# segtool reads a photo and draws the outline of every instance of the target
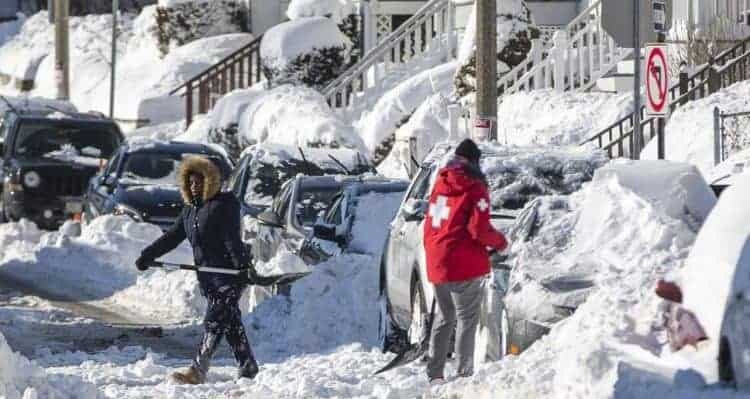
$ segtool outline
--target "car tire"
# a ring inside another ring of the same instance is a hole
[[[734,369],[733,367],[732,360],[731,347],[729,341],[726,337],[722,337],[720,343],[719,349],[718,364],[718,369],[719,379],[724,382],[733,384],[735,381]]]
[[[427,332],[427,327],[429,316],[425,299],[421,284],[418,278],[415,278],[412,284],[411,315],[409,328],[407,331],[407,343],[412,344],[418,344],[426,338]]]

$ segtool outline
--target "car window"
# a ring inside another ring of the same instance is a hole
[[[4,142],[7,135],[7,131],[9,128],[10,122],[10,118],[6,115],[8,114],[2,114],[4,115],[0,115],[0,143]]]
[[[275,197],[271,206],[272,211],[281,217],[281,221],[285,224],[286,220],[285,215],[288,208],[288,203],[291,195],[292,183],[292,179],[283,185],[282,188],[278,195]]]
[[[426,167],[421,169],[414,182],[409,193],[407,198],[421,199],[425,199],[429,195],[428,190],[430,183],[430,178],[434,169],[433,167]]]
[[[183,158],[192,154],[184,153],[138,152],[129,154],[125,160],[121,172],[120,177],[125,183],[144,184],[178,185],[178,172]],[[220,158],[209,156],[207,157],[217,163],[221,162]],[[204,154],[195,154],[196,155],[207,156]]]
[[[295,215],[297,219],[297,223],[302,226],[312,226],[320,213],[326,209],[340,190],[339,186],[304,188],[300,190],[296,204]]]
[[[326,211],[326,215],[324,220],[326,224],[335,225],[339,225],[342,221],[342,211],[341,207],[344,196],[341,192],[334,197],[334,198],[332,203]]]
[[[120,142],[120,135],[114,126],[91,125],[83,126],[74,125],[68,122],[46,121],[23,121],[20,125],[17,137],[15,141],[13,153],[22,158],[48,158],[97,165],[101,159],[109,159],[114,153]]]

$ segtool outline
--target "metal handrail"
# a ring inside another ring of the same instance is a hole
[[[415,14],[395,30],[388,35],[374,48],[365,54],[357,63],[350,67],[337,78],[327,85],[322,91],[323,95],[328,99],[330,103],[334,106],[333,98],[338,93],[344,90],[371,67],[380,61],[380,59],[391,51],[400,46],[402,41],[411,35],[416,33],[427,20],[451,7],[450,0],[432,0],[426,4]],[[431,37],[424,37],[425,42],[434,39]]]
[[[711,64],[706,64],[693,73],[688,79],[688,89],[683,93],[679,93],[680,87],[679,83],[672,86],[669,91],[672,98],[669,108],[672,112],[689,101],[705,97],[711,94],[710,80],[711,68],[715,67]],[[610,125],[595,135],[581,143],[581,146],[595,141],[600,148],[607,151],[609,156],[612,157],[612,149],[616,146],[622,148],[624,141],[632,136],[633,132],[632,120],[634,115],[634,111]],[[733,47],[722,52],[714,59],[714,64],[724,66],[721,70],[716,72],[719,76],[719,88],[723,88],[734,83],[739,79],[732,79],[730,68],[743,62],[750,58],[750,51],[747,51],[750,43],[750,36]],[[655,117],[643,118],[642,126],[654,123]],[[646,107],[642,106],[640,110],[642,117],[645,113]],[[620,150],[617,156],[621,156],[625,153]],[[610,139],[604,144],[605,135]],[[741,54],[737,56],[737,49],[741,49]],[[619,132],[618,136],[614,137],[615,130]],[[655,135],[652,130],[650,139]],[[730,76],[729,80],[725,81],[726,76]],[[629,126],[624,126],[630,120]],[[643,141],[644,145],[648,141]]]
[[[184,83],[170,91],[168,95],[173,95],[180,90],[186,88],[191,83],[193,83],[210,74],[214,69],[218,70],[221,65],[241,54],[246,52],[247,49],[254,50],[256,46],[259,50],[263,35],[261,35],[254,39],[247,44],[236,50],[214,64],[208,67]]]

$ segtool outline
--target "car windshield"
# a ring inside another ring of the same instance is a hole
[[[194,154],[143,152],[145,153],[131,153],[126,159],[123,166],[121,174],[121,179],[122,183],[143,184],[178,185],[178,172],[183,156],[196,155],[206,156],[203,154]]]
[[[107,126],[100,124],[76,125],[67,121],[38,121],[36,122],[22,122],[15,142],[14,153],[21,158],[48,158],[94,165],[98,166],[100,160],[110,158],[120,143],[120,137],[115,126]]]
[[[299,194],[299,200],[296,205],[295,214],[299,224],[306,227],[311,226],[315,223],[319,214],[327,209],[329,205],[341,188],[339,185],[323,187],[315,187],[303,188]]]

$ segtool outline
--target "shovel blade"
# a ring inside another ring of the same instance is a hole
[[[389,363],[379,370],[375,372],[375,375],[385,372],[390,370],[410,363],[416,360],[421,358],[425,355],[427,348],[423,345],[410,345],[403,351],[396,355],[396,357],[389,362]]]
[[[257,276],[254,280],[250,282],[251,285],[264,286],[268,286],[289,284],[298,280],[310,274],[309,272],[301,272],[297,273],[290,273],[277,275],[261,276]]]

